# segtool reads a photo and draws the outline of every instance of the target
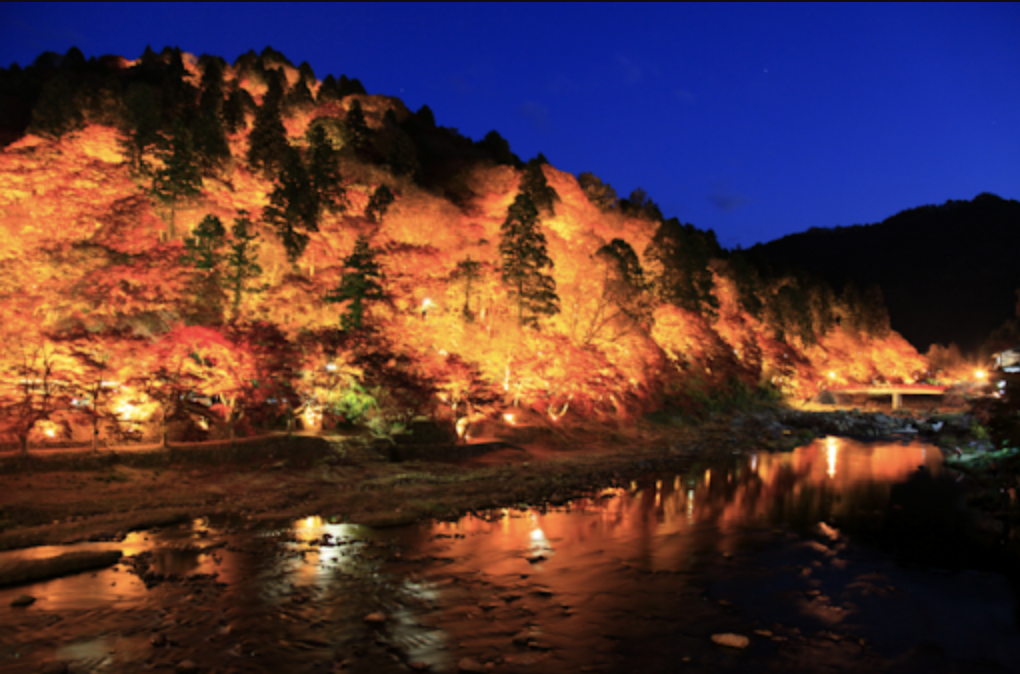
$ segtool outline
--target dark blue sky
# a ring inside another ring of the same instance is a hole
[[[591,171],[613,185],[621,197],[641,185],[668,215],[716,231],[723,246],[748,245],[812,227],[875,222],[909,207],[992,192],[1007,198],[1020,198],[1020,4],[790,5],[409,5],[351,4],[154,5],[6,3],[0,6],[0,64],[29,63],[45,50],[63,52],[75,44],[88,56],[112,53],[135,59],[146,46],[176,45],[189,52],[218,54],[232,61],[242,52],[271,45],[297,64],[307,59],[320,79],[330,72],[360,78],[369,92],[398,96],[413,110],[427,103],[440,123],[476,139],[495,128],[524,160],[542,151],[557,168],[575,173]]]

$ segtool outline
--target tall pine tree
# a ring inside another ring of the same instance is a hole
[[[224,104],[222,114],[225,127],[229,133],[235,133],[247,127],[247,113],[252,112],[257,112],[258,108],[253,99],[246,89],[239,87],[235,84]]]
[[[263,211],[263,220],[275,228],[287,252],[288,258],[292,263],[301,257],[309,241],[308,232],[317,232],[320,214],[320,202],[310,177],[302,161],[298,149],[286,146],[284,162],[275,187],[270,196],[270,203]]]
[[[540,152],[536,157],[530,160],[525,167],[522,175],[520,189],[524,193],[528,195],[532,202],[539,211],[554,213],[554,203],[560,201],[558,194],[547,182],[542,166],[549,163]]]
[[[370,143],[371,139],[371,131],[367,124],[360,102],[356,98],[352,103],[344,119],[345,141],[356,153],[364,151]]]
[[[470,254],[463,260],[458,261],[455,271],[452,275],[452,279],[464,283],[464,303],[462,314],[467,322],[473,322],[474,318],[474,314],[470,308],[470,302],[472,295],[472,286],[481,276],[480,268],[481,266],[480,262],[471,259]]]
[[[257,261],[256,246],[258,237],[246,210],[240,210],[232,226],[232,239],[229,246],[229,252],[225,255],[226,271],[224,278],[224,287],[230,300],[233,320],[237,320],[241,300],[244,295],[262,292],[266,286],[251,285],[251,281],[261,276],[263,270]]]
[[[128,87],[124,99],[125,114],[121,130],[121,147],[127,158],[132,171],[137,175],[146,175],[151,170],[145,156],[161,141],[160,132],[162,124],[154,90],[149,85],[136,81]]]
[[[261,106],[257,110],[253,127],[249,136],[248,164],[254,169],[269,173],[279,170],[282,158],[286,155],[288,144],[286,133],[281,116],[281,106],[283,94],[281,79],[277,71],[270,71],[267,75],[269,85]]]
[[[219,218],[213,215],[207,215],[184,241],[185,251],[181,261],[195,268],[197,272],[191,282],[191,293],[194,298],[195,313],[191,318],[197,324],[217,324],[222,321],[223,309],[223,281],[220,267],[224,257],[222,252],[225,242],[225,230]]]
[[[344,272],[339,285],[324,298],[328,303],[349,302],[341,318],[341,328],[345,331],[357,330],[363,327],[365,307],[366,301],[377,301],[383,299],[382,278],[381,268],[376,259],[377,251],[369,247],[368,239],[363,235],[358,237],[354,250],[343,262]]]
[[[58,139],[67,133],[80,129],[84,124],[84,116],[76,100],[71,85],[62,73],[59,73],[43,85],[39,98],[32,112],[32,121],[29,130],[36,134]]]
[[[202,77],[202,91],[200,99],[197,119],[194,126],[194,137],[196,150],[206,166],[216,166],[231,156],[227,141],[223,118],[224,99],[223,94],[223,73],[219,60],[209,59]]]
[[[169,138],[164,140],[158,154],[164,165],[153,174],[150,194],[169,212],[168,237],[171,241],[176,238],[175,221],[176,212],[179,207],[200,194],[203,183],[190,133],[179,119],[174,125],[172,133]]]
[[[510,206],[506,219],[501,227],[501,241],[499,247],[502,265],[502,277],[518,310],[518,320],[521,325],[537,326],[540,317],[558,314],[560,310],[555,281],[550,272],[554,266],[547,253],[547,242],[538,224],[538,211],[529,195],[521,191]]]
[[[384,184],[378,187],[373,193],[365,210],[365,215],[376,223],[381,222],[390,205],[396,200],[391,190]]]
[[[339,155],[329,138],[324,124],[312,124],[309,129],[307,136],[309,142],[308,153],[308,171],[312,186],[319,200],[320,213],[327,211],[334,213],[343,213],[348,205],[347,198],[339,168]]]

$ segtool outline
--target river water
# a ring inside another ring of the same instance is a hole
[[[968,482],[942,466],[939,450],[917,442],[864,443],[828,437],[786,454],[759,453],[735,458],[730,467],[654,476],[557,507],[516,508],[469,515],[459,520],[380,530],[313,517],[271,528],[246,522],[195,522],[166,530],[132,533],[123,542],[86,544],[91,549],[121,549],[129,559],[111,569],[0,591],[0,672],[70,671],[367,672],[445,671],[544,672],[836,672],[1020,672],[1016,560],[1007,532],[961,508]],[[711,636],[729,633],[748,637],[747,648],[721,647]],[[8,557],[46,557],[69,549],[56,547],[4,553]],[[30,607],[9,607],[12,598],[27,593],[38,598]]]

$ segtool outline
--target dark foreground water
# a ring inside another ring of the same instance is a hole
[[[493,511],[461,520],[380,531],[311,517],[278,529],[247,529],[243,523],[197,521],[185,527],[133,534],[121,543],[89,544],[93,548],[120,548],[129,558],[116,568],[0,591],[0,672],[34,672],[65,665],[72,672],[403,672],[408,670],[522,672],[1020,672],[1020,654],[1015,565],[1008,532],[961,509],[967,481],[942,468],[939,450],[922,444],[862,443],[829,437],[789,454],[740,456],[730,469],[656,476],[561,507]],[[728,632],[750,638],[744,650],[716,645],[711,637]],[[8,554],[45,557],[67,548],[41,548]],[[38,597],[27,609],[8,606],[21,593]]]

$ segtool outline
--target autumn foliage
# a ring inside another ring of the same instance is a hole
[[[77,90],[65,112],[48,97],[36,124],[0,152],[0,326],[0,431],[23,444],[41,423],[65,440],[123,439],[136,432],[165,439],[179,421],[180,437],[229,437],[254,428],[365,422],[385,434],[424,414],[459,428],[526,406],[554,422],[583,417],[629,418],[666,405],[695,415],[714,399],[765,389],[807,398],[827,382],[914,382],[927,363],[888,326],[883,307],[852,291],[834,292],[794,273],[778,272],[719,248],[712,234],[663,217],[643,191],[623,200],[589,173],[584,183],[540,160],[523,164],[495,132],[476,143],[436,124],[427,108],[411,114],[397,98],[367,94],[344,77],[318,82],[273,53],[243,55],[232,67],[169,50],[120,64],[109,76],[133,83],[129,99],[103,104],[85,96],[88,85],[69,75],[49,88]],[[223,133],[231,156],[214,142]],[[200,154],[215,144],[217,156]]]

